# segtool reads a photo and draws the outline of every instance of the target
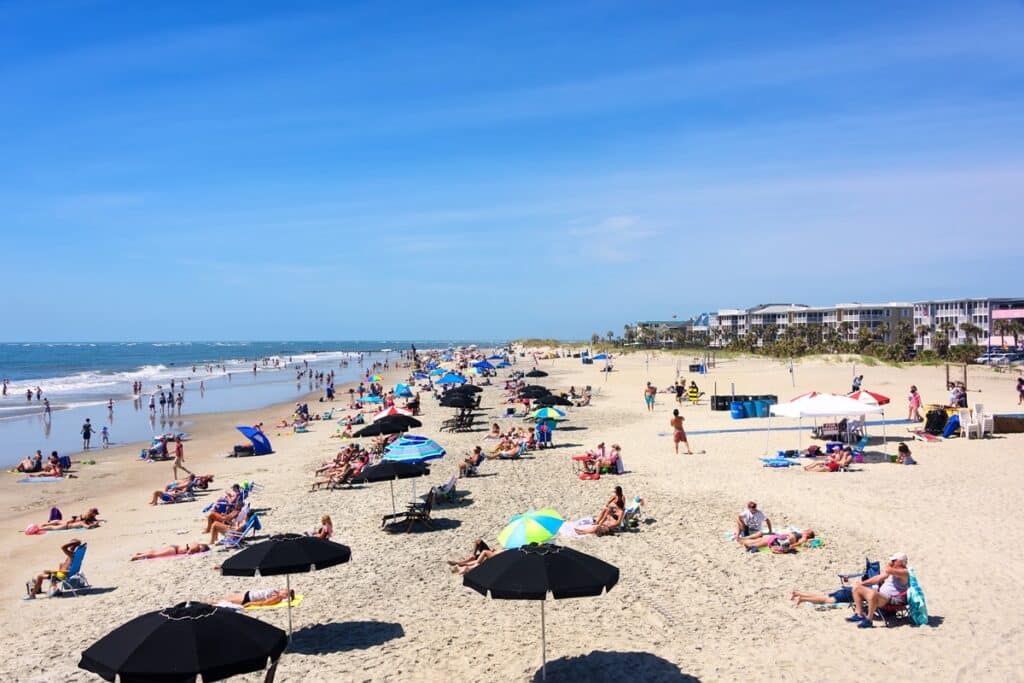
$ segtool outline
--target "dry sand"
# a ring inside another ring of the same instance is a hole
[[[234,424],[278,421],[289,407],[201,418],[185,454],[192,469],[217,473],[217,485],[253,478],[264,486],[252,500],[267,511],[264,533],[312,530],[323,512],[333,516],[337,539],[354,549],[350,564],[292,578],[305,600],[294,612],[296,636],[278,671],[278,681],[395,680],[529,680],[540,674],[538,605],[485,599],[448,572],[445,559],[464,556],[477,536],[492,542],[508,518],[530,507],[554,506],[568,519],[596,513],[616,483],[646,499],[646,523],[636,533],[566,542],[621,568],[619,585],[603,597],[547,603],[549,677],[553,680],[793,680],[1023,680],[1017,653],[1024,641],[1024,620],[1012,603],[1013,588],[1024,567],[1011,522],[1024,476],[1024,436],[911,444],[919,467],[866,463],[858,473],[825,474],[761,468],[758,458],[766,449],[795,447],[796,432],[749,432],[696,435],[706,429],[766,426],[764,420],[734,421],[702,404],[682,409],[697,456],[673,455],[668,421],[675,400],[661,393],[655,413],[647,414],[641,396],[648,369],[643,353],[619,358],[609,377],[569,359],[542,362],[547,386],[558,389],[591,384],[597,393],[591,407],[570,410],[570,421],[554,434],[556,449],[532,453],[520,462],[485,462],[478,477],[459,482],[470,503],[435,511],[437,531],[391,535],[379,530],[379,516],[391,509],[387,484],[307,494],[312,468],[335,453],[334,424],[315,425],[310,434],[278,437],[269,429],[276,453],[262,458],[228,459],[218,456],[237,441]],[[222,577],[214,568],[227,553],[170,561],[127,562],[133,551],[200,539],[200,502],[156,507],[146,505],[149,493],[170,480],[170,465],[137,463],[135,448],[98,452],[99,465],[81,468],[81,478],[60,484],[16,485],[12,474],[0,484],[5,502],[0,527],[8,539],[1,563],[0,636],[9,652],[0,665],[0,681],[95,681],[76,666],[81,649],[135,615],[188,599],[213,599],[227,592],[284,582]],[[791,589],[834,591],[838,573],[858,570],[866,557],[881,559],[896,551],[906,551],[927,595],[933,626],[861,630],[844,621],[847,610],[794,609],[787,598]],[[90,543],[85,573],[100,592],[78,598],[20,601],[25,578],[56,561],[71,533],[27,537],[17,531],[43,518],[52,503],[71,514],[96,504],[109,523],[79,536]],[[698,382],[707,393],[736,381],[738,393],[777,394],[784,400],[806,390],[846,391],[853,366],[812,360],[797,365],[795,389],[784,364],[761,359],[725,362]],[[818,529],[825,545],[792,555],[748,554],[722,538],[747,499],[754,498],[776,524]],[[889,418],[904,417],[906,388],[917,383],[927,404],[944,399],[942,368],[863,367],[864,387],[893,397]],[[423,430],[449,448],[449,456],[434,464],[430,484],[443,482],[484,433],[440,434],[436,427],[451,413],[426,398]],[[621,443],[628,474],[583,482],[571,474],[570,456],[601,441]],[[1017,412],[1014,378],[985,369],[971,371],[971,400],[998,412]],[[673,381],[679,357],[663,353],[650,360],[650,377],[661,388]],[[488,415],[499,414],[498,390],[488,388],[482,401]],[[261,611],[258,617],[284,627],[286,611]],[[909,436],[902,424],[889,429],[890,440]],[[398,482],[395,491],[408,498],[409,482]]]

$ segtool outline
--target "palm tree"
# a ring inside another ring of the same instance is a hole
[[[852,329],[852,323],[848,321],[843,321],[839,323],[838,328],[844,342],[849,339],[850,333]]]
[[[920,345],[923,350],[925,341],[925,336],[933,332],[933,326],[928,324],[919,324],[915,330],[921,341]]]
[[[996,332],[1001,336],[1001,347],[1005,349],[1006,347],[1005,337],[1008,333],[1012,333],[1013,329],[1012,321],[1003,319],[1005,320],[996,320],[994,327]]]
[[[613,342],[614,338],[614,332],[610,330],[606,332],[606,336],[610,345]]]
[[[945,334],[947,347],[952,344],[953,334],[956,330],[956,325],[952,322],[948,320],[938,323],[938,328]]]
[[[966,339],[967,345],[974,345],[975,341],[985,332],[982,328],[969,322],[965,322],[960,324],[960,329],[963,333]]]

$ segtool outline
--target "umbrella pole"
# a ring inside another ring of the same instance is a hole
[[[287,595],[288,605],[288,635],[289,643],[291,642],[292,632],[292,605],[290,583],[290,574],[286,574],[286,587],[288,591]]]
[[[546,680],[546,639],[545,616],[545,600],[541,600],[541,612],[542,634],[542,680]]]
[[[393,511],[393,515],[397,516],[393,487],[393,478],[389,482],[391,494],[391,499]]]

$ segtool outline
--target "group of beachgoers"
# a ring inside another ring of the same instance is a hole
[[[906,553],[898,552],[890,556],[887,564],[873,577],[866,573],[856,580],[856,574],[840,575],[842,585],[833,593],[824,593],[793,590],[790,597],[796,606],[806,603],[821,605],[852,604],[855,613],[846,620],[857,624],[862,628],[871,628],[879,610],[889,605],[898,606],[906,603],[909,584],[909,572]],[[735,538],[738,544],[750,552],[766,549],[779,554],[791,553],[801,546],[813,546],[819,542],[815,530],[790,528],[780,533],[774,530],[770,519],[752,499],[735,519]]]

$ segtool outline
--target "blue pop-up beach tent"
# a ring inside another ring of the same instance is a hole
[[[408,385],[401,383],[397,383],[395,389],[395,395],[401,397],[412,397],[413,393]]]
[[[247,426],[238,426],[237,430],[241,432],[253,445],[255,455],[263,455],[272,453],[272,447],[268,439],[262,431],[256,428]]]

